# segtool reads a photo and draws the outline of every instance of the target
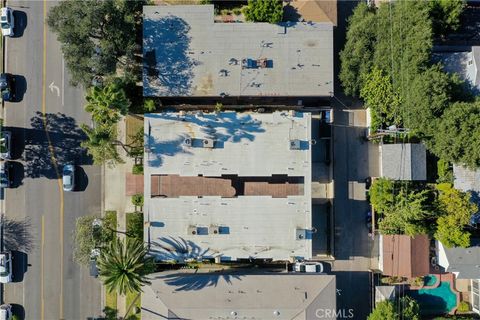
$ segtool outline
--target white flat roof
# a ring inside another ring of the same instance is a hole
[[[333,89],[333,25],[329,23],[291,23],[287,26],[267,23],[214,23],[214,5],[183,5],[181,6],[144,6],[144,37],[143,45],[145,64],[143,80],[144,80],[144,96],[219,96],[223,94],[233,96],[329,96]],[[268,68],[242,69],[241,60],[248,58],[255,59],[265,58],[270,61]]]
[[[208,257],[222,256],[226,259],[247,258],[251,257],[284,260],[292,256],[310,258],[312,253],[308,230],[306,239],[297,240],[297,229],[311,230],[311,113],[301,113],[277,112],[270,114],[224,112],[217,114],[188,114],[181,116],[177,113],[145,114],[146,153],[145,158],[145,200],[146,220],[152,224],[145,236],[165,247],[157,251],[157,256],[164,259],[189,258],[189,254],[181,256],[168,250],[187,247]],[[291,177],[303,177],[303,194],[277,198],[251,195],[232,198],[223,198],[219,196],[180,196],[176,198],[151,197],[151,175],[169,175],[217,177],[224,175],[236,175],[244,177],[269,177],[273,175],[287,175]],[[224,227],[228,234],[191,235],[188,231],[189,226],[208,227],[212,225]],[[186,138],[202,140],[207,137],[216,140],[218,148],[189,147],[183,142]],[[291,139],[299,139],[299,150],[290,150]]]

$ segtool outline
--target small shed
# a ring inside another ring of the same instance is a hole
[[[396,180],[418,181],[422,181],[426,180],[426,149],[423,144],[401,143],[395,144],[384,144],[380,146],[380,176]]]

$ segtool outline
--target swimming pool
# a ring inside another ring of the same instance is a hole
[[[432,286],[436,284],[437,282],[437,277],[434,275],[428,274],[430,275],[425,276],[424,279],[424,285],[427,286]]]
[[[444,314],[449,312],[455,308],[457,303],[456,294],[452,290],[449,282],[441,282],[439,287],[434,288],[430,289],[410,290],[407,294],[418,301],[420,308],[422,314],[426,314],[430,315],[437,314]]]

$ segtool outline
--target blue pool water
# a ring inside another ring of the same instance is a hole
[[[425,276],[424,279],[424,285],[427,286],[432,286],[437,283],[437,277],[434,275],[430,275],[432,274]]]
[[[441,282],[439,286],[435,288],[431,289],[410,290],[407,294],[418,301],[422,314],[442,314],[450,312],[455,307],[457,302],[455,293],[452,290],[449,282]]]

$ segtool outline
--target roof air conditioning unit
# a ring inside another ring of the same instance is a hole
[[[219,228],[219,226],[215,225],[210,225],[209,230],[209,234],[218,234],[220,233]]]
[[[300,148],[300,141],[299,139],[289,140],[290,146],[290,150],[300,150],[301,146]]]
[[[295,117],[296,115],[296,111],[294,110],[289,110],[289,116],[291,117]],[[299,105],[301,105],[300,103]]]
[[[192,147],[192,139],[190,138],[185,138],[184,143],[184,145],[188,147]]]
[[[196,235],[198,234],[197,229],[197,227],[195,226],[189,226],[188,229],[187,233],[190,235]]]
[[[203,139],[203,147],[206,148],[214,148],[214,140],[210,139]]]

